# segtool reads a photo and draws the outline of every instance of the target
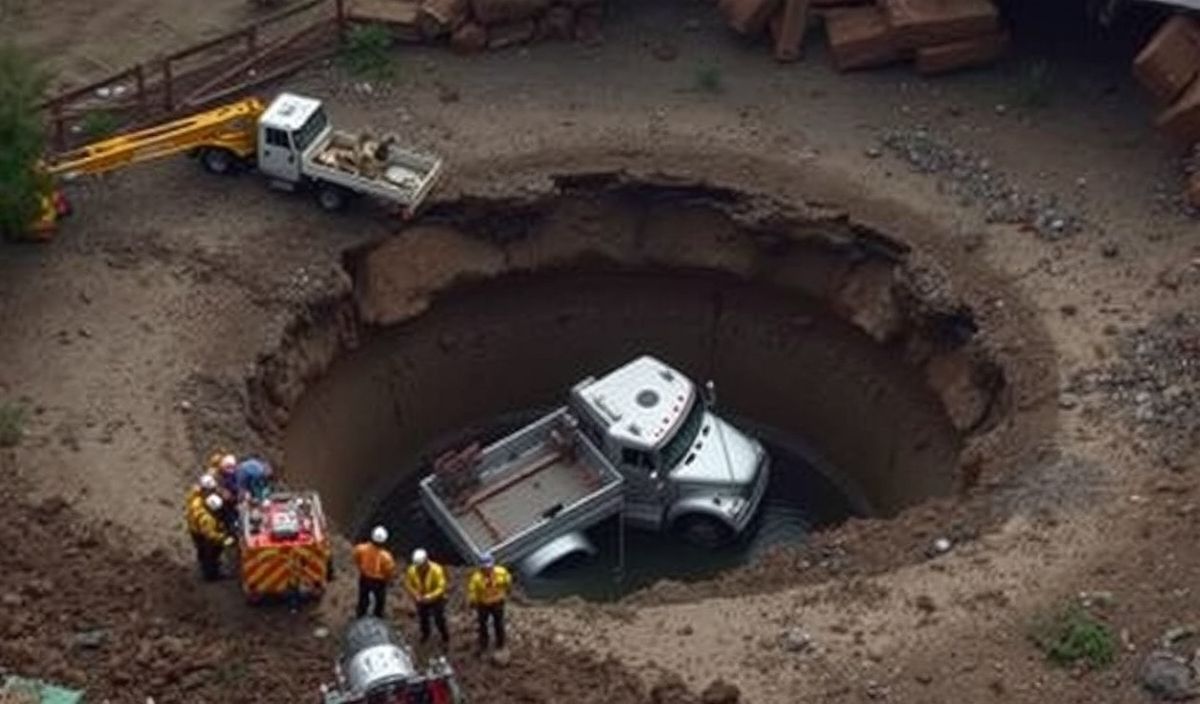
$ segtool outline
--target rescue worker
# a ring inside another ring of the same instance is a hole
[[[213,581],[220,578],[221,557],[225,549],[233,545],[234,539],[225,529],[220,517],[225,502],[218,493],[212,493],[205,497],[195,496],[188,506],[187,515],[188,528],[193,540],[201,573],[206,581]]]
[[[211,473],[203,473],[189,491],[185,501],[185,507],[190,506],[193,501],[199,498],[201,501],[209,495],[216,492],[218,485],[216,478]]]
[[[431,631],[431,620],[436,626],[444,648],[449,648],[449,638],[445,614],[446,589],[447,585],[444,568],[439,564],[429,559],[426,550],[418,548],[412,553],[412,561],[406,571],[405,587],[415,604],[419,621],[422,645],[428,641]]]
[[[227,502],[234,500],[237,495],[237,476],[236,472],[238,464],[236,456],[229,454],[225,454],[218,459],[217,464],[217,477],[220,484],[223,499]]]
[[[229,533],[237,532],[237,502],[238,493],[236,469],[238,464],[237,458],[231,454],[224,454],[217,460],[216,471],[216,476],[219,486],[218,491],[223,501],[223,507],[219,516]]]
[[[269,464],[261,459],[251,458],[237,463],[234,473],[234,482],[239,500],[246,497],[260,502],[266,498],[270,488],[270,480],[273,473]]]
[[[375,526],[372,531],[369,542],[363,542],[354,546],[353,553],[354,561],[359,571],[357,618],[365,616],[371,601],[373,601],[373,615],[377,618],[383,618],[385,602],[388,584],[395,574],[396,564],[392,553],[385,548],[388,538],[388,532],[384,526]]]
[[[489,620],[494,628],[496,649],[501,650],[506,646],[504,616],[505,603],[512,586],[511,574],[505,567],[497,565],[491,553],[486,553],[482,556],[480,566],[470,575],[467,591],[468,605],[475,609],[478,623],[478,652],[482,653],[487,650],[489,642]]]

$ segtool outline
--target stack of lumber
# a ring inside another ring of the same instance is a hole
[[[794,61],[802,56],[805,36],[812,20],[823,19],[834,65],[841,71],[878,67],[904,60],[913,60],[919,73],[930,75],[990,64],[1007,50],[1009,36],[1002,26],[997,8],[991,0],[819,0],[719,0],[719,6],[728,25],[739,34],[752,37],[769,32],[774,56],[779,61]]]
[[[1138,80],[1154,97],[1162,107],[1156,121],[1157,128],[1180,145],[1189,146],[1200,142],[1200,22],[1188,15],[1178,14],[1167,20],[1156,32],[1134,60],[1133,73]],[[1194,207],[1200,208],[1200,172],[1191,175],[1186,192],[1188,202]]]
[[[351,0],[351,14],[357,20],[387,23],[402,40],[421,42],[446,41],[456,52],[473,53],[489,49],[496,49],[545,39],[576,40],[586,44],[602,42],[601,25],[604,9],[604,0]]]

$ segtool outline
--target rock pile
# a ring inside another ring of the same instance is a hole
[[[780,61],[793,61],[801,58],[804,41],[811,19],[823,21],[835,67],[842,71],[875,67],[911,59],[920,73],[930,75],[992,63],[1007,50],[1009,38],[1001,23],[998,10],[991,0],[789,0],[719,0],[719,5],[728,25],[739,34],[752,37],[768,31],[772,39],[774,57]]]
[[[543,40],[574,40],[591,46],[602,42],[601,23],[604,13],[604,0],[351,0],[350,13],[355,20],[381,23],[390,27],[402,41],[430,43],[446,42],[455,51],[467,54]]]
[[[1200,140],[1200,22],[1188,15],[1176,14],[1163,23],[1135,58],[1133,65],[1134,76],[1163,107],[1155,122],[1158,129],[1179,144],[1193,149]],[[1190,169],[1185,193],[1187,203],[1193,208],[1200,208],[1200,173]]]

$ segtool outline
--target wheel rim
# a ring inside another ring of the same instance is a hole
[[[683,527],[683,532],[686,538],[695,543],[706,546],[713,546],[721,544],[726,538],[726,532],[722,526],[712,519],[696,518],[688,521]]]
[[[321,205],[328,210],[336,210],[341,206],[342,200],[341,195],[330,189],[325,189],[320,192],[319,197]]]
[[[230,165],[230,161],[228,157],[224,152],[217,150],[211,150],[205,153],[205,163],[209,170],[215,173],[224,173],[228,171]]]

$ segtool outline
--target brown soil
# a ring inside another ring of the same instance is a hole
[[[120,546],[136,538],[120,527],[83,522],[63,499],[48,499],[32,505],[21,496],[21,482],[14,478],[0,486],[0,510],[7,519],[0,526],[0,542],[6,546],[0,564],[5,580],[0,596],[0,671],[30,674],[87,691],[88,701],[144,702],[149,695],[159,702],[216,702],[313,701],[322,682],[330,682],[339,636],[315,637],[319,619],[272,608],[251,609],[236,602],[226,583],[199,585],[195,574],[159,550],[138,558]],[[566,650],[549,638],[533,634],[517,636],[516,657],[503,667],[470,655],[471,646],[463,643],[453,661],[470,700],[506,703],[562,701],[631,704],[649,702],[650,693],[638,678],[614,660]],[[457,632],[470,633],[467,614],[452,617]],[[684,688],[673,702],[691,704],[696,699]],[[0,459],[7,476],[13,471],[9,457]]]

